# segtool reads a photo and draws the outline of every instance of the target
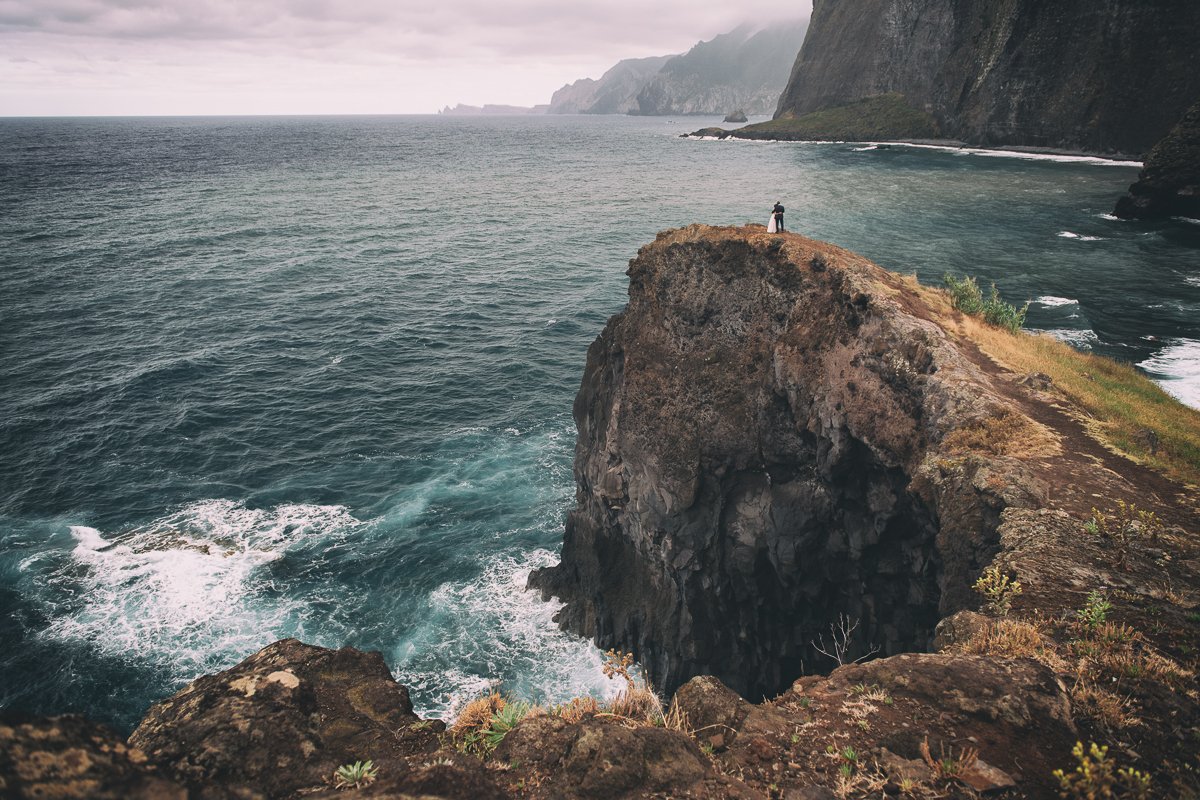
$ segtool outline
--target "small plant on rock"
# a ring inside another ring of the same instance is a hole
[[[865,654],[855,659],[847,660],[854,643],[854,635],[861,621],[857,618],[851,619],[848,615],[839,614],[837,622],[830,624],[831,638],[830,644],[826,645],[822,635],[817,640],[810,643],[816,651],[832,659],[840,666],[850,663],[859,663],[867,660],[879,651],[878,646],[871,646]]]
[[[1123,501],[1117,501],[1116,506],[1108,513],[1092,508],[1092,518],[1085,523],[1084,528],[1091,535],[1098,536],[1105,545],[1115,549],[1115,566],[1123,566],[1129,554],[1131,548],[1137,541],[1145,539],[1156,541],[1163,528],[1162,522],[1154,512],[1138,508],[1136,504],[1127,504]]]
[[[1001,616],[1008,616],[1013,600],[1023,592],[1020,582],[1012,578],[1000,569],[998,565],[994,564],[987,568],[973,586],[974,590],[982,595],[992,611]]]
[[[939,779],[954,779],[973,766],[978,759],[979,752],[977,748],[966,747],[955,757],[952,747],[948,752],[942,745],[939,757],[933,758],[927,737],[921,744],[919,748],[922,758]]]
[[[1149,775],[1132,768],[1118,768],[1114,762],[1108,759],[1108,748],[1092,742],[1086,750],[1082,742],[1077,742],[1072,752],[1078,763],[1073,771],[1055,770],[1052,775],[1059,781],[1061,797],[1077,800],[1105,800],[1128,797],[1132,800],[1147,800],[1150,796],[1151,779]]]
[[[500,743],[506,734],[512,730],[531,710],[531,706],[523,702],[509,702],[492,716],[487,728],[482,731],[483,742],[488,750],[494,750]]]
[[[1076,612],[1076,617],[1089,634],[1094,632],[1107,621],[1107,615],[1112,610],[1112,606],[1102,591],[1094,590],[1089,593],[1085,605]]]
[[[335,772],[334,777],[335,787],[339,789],[354,788],[360,788],[375,782],[377,775],[377,769],[371,760],[366,760],[340,766]]]

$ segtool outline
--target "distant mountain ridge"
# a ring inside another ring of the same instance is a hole
[[[553,94],[549,107],[549,113],[568,114],[625,114],[638,111],[637,97],[642,87],[676,55],[663,56],[622,60],[603,74],[599,79],[583,78],[561,88]]]
[[[561,114],[722,115],[741,109],[748,114],[769,114],[773,112],[787,81],[807,28],[807,20],[785,22],[757,31],[748,25],[699,43],[682,55],[622,60],[597,80],[584,78],[567,85],[553,94],[548,112]]]
[[[637,95],[637,114],[647,115],[724,114],[739,109],[750,115],[772,114],[776,107],[807,29],[807,20],[787,22],[756,31],[748,25],[696,45],[685,54],[670,59]]]

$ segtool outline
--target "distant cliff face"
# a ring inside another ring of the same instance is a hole
[[[1130,187],[1129,194],[1119,200],[1114,213],[1121,218],[1143,218],[1148,219],[1180,216],[1200,220],[1200,103],[1192,107],[1176,127],[1152,149],[1137,182]]]
[[[915,109],[933,114],[943,135],[983,145],[1020,145],[1141,154],[1166,134],[1200,95],[1200,4],[1190,0],[972,0],[950,3],[937,0],[815,0],[810,27],[775,116],[797,116],[881,94],[901,93]]]
[[[774,109],[807,26],[806,19],[770,27],[752,35],[746,27],[698,44],[687,53],[670,59],[637,94],[637,113],[645,115],[698,114],[721,115],[740,109],[749,114],[770,114]]]
[[[625,114],[638,109],[637,97],[642,88],[673,56],[665,56],[623,60],[610,69],[598,80],[587,78],[581,79],[558,90],[553,95],[548,109],[549,113],[569,114]]]
[[[770,237],[759,227],[736,229],[695,226],[662,234],[630,263],[630,302],[591,347],[574,411],[579,431],[576,454],[577,505],[568,517],[561,565],[533,574],[531,584],[566,601],[560,619],[568,628],[596,639],[599,645],[633,651],[666,692],[695,675],[714,675],[747,697],[772,696],[803,672],[825,665],[816,644],[841,613],[860,621],[851,659],[875,645],[885,654],[926,649],[940,616],[971,602],[970,581],[998,549],[996,532],[1001,508],[1035,502],[1037,481],[998,480],[1004,458],[962,460],[942,445],[949,432],[1004,413],[1008,406],[937,325],[926,319],[900,279],[843,250],[796,236]],[[1015,416],[1005,426],[1031,431]]]

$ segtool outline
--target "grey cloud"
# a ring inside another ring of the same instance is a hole
[[[516,57],[545,52],[624,48],[629,54],[669,37],[684,43],[717,34],[753,15],[763,18],[777,9],[778,1],[748,0],[734,7],[724,2],[706,5],[695,0],[665,0],[650,5],[641,0],[578,0],[571,2],[544,0],[455,0],[411,2],[380,0],[255,0],[251,2],[228,0],[0,0],[0,33],[19,31],[116,40],[213,40],[218,41],[307,40],[324,38],[330,42],[426,42],[420,49],[427,54],[440,41],[444,55],[452,57],[460,46]]]

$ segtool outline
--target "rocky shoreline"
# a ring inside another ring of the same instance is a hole
[[[946,296],[837,247],[754,225],[735,229],[694,226],[660,234],[630,264],[630,302],[591,346],[577,403],[576,504],[567,522],[562,564],[531,576],[533,586],[567,601],[559,620],[605,647],[635,654],[670,702],[661,706],[620,660],[609,662],[629,690],[607,706],[584,699],[552,708],[527,705],[538,698],[482,698],[453,723],[420,718],[380,655],[284,640],[155,704],[128,739],[79,717],[0,717],[0,796],[17,798],[633,798],[1030,797],[1087,796],[1080,775],[1106,771],[1127,796],[1194,796],[1199,791],[1200,693],[1196,692],[1200,570],[1197,466],[1166,432],[1147,427],[1141,440],[1081,401],[1071,381],[1108,379],[1105,363],[1035,337],[1001,332],[957,311]],[[1015,357],[1034,351],[1058,364],[1043,375]],[[1121,372],[1140,394],[1158,391]]]

